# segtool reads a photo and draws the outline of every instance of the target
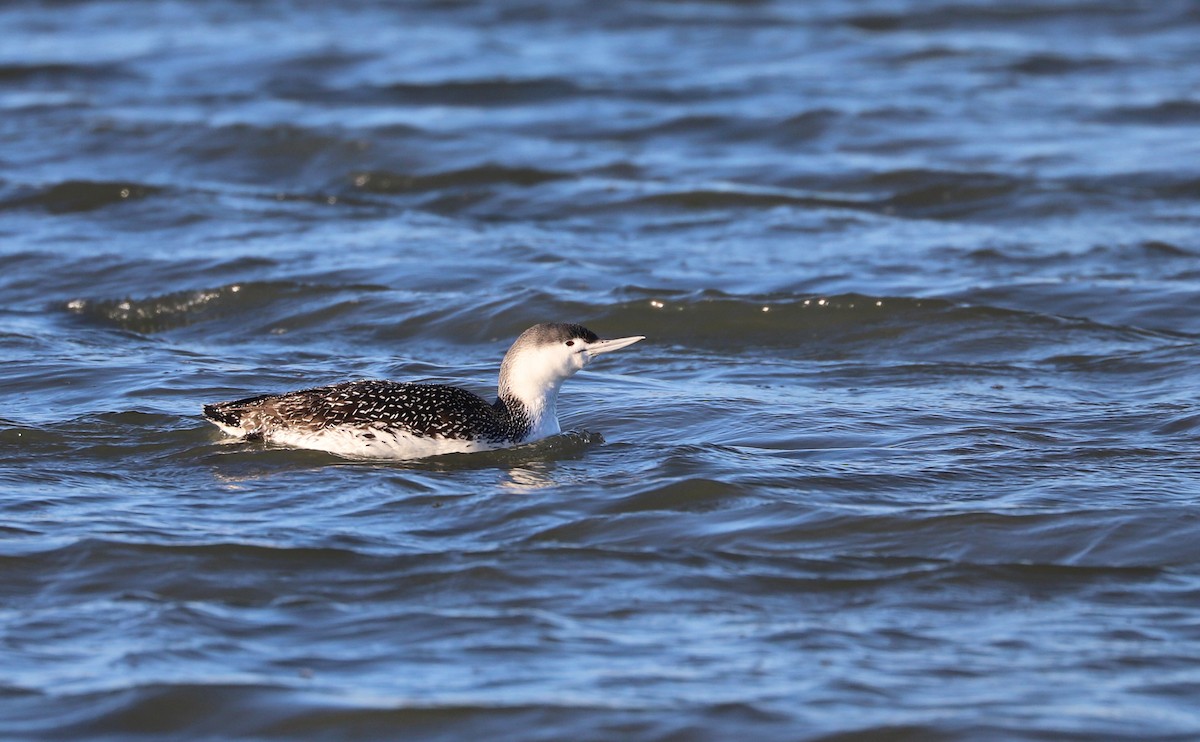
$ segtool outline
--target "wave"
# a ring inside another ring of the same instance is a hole
[[[805,208],[833,208],[881,210],[880,206],[869,201],[782,192],[745,186],[716,189],[697,188],[679,191],[671,191],[635,198],[621,203],[609,205],[605,208],[618,207],[622,209],[645,207],[660,209],[676,209],[692,211],[759,209],[770,209],[782,206]]]
[[[837,476],[788,477],[773,498],[761,481],[750,487],[755,497],[738,499],[735,484],[702,484],[692,508],[669,487],[647,488],[646,494],[609,502],[602,512],[546,527],[526,537],[525,544],[546,549],[606,549],[614,553],[633,552],[651,545],[665,555],[700,545],[713,560],[747,563],[738,570],[745,590],[754,590],[753,579],[791,583],[792,589],[873,584],[931,583],[953,585],[982,577],[1025,584],[1054,578],[1076,585],[1119,577],[1136,582],[1194,560],[1189,542],[1200,533],[1200,525],[1179,523],[1180,506],[1160,506],[1134,513],[1126,508],[1047,511],[1036,508],[998,511],[915,507],[872,509],[854,507],[854,501],[872,481],[843,473]],[[930,471],[905,481],[904,474],[879,475],[881,488],[934,487]],[[798,544],[805,555],[832,554],[828,561],[795,557]],[[727,492],[718,504],[711,500],[715,485]],[[668,503],[655,501],[664,493],[673,493]],[[779,587],[763,584],[764,594]],[[962,472],[946,472],[942,476],[950,479]],[[688,512],[683,522],[672,514]],[[760,557],[777,557],[777,564]]]
[[[215,288],[184,291],[142,298],[99,299],[75,298],[62,305],[65,310],[90,322],[143,334],[164,332],[227,317],[254,318],[256,328],[264,318],[255,313],[269,306],[282,306],[286,310],[319,299],[380,291],[385,289],[371,285],[352,285],[340,286],[281,281],[234,283]]]
[[[362,687],[352,693],[326,687],[320,671],[303,665],[298,658],[288,657],[272,674],[282,679],[267,682],[249,675],[242,683],[218,678],[208,682],[148,682],[89,692],[36,693],[20,689],[10,690],[6,705],[13,710],[9,730],[20,736],[71,739],[141,736],[217,739],[234,738],[279,739],[447,739],[544,740],[612,738],[639,739],[690,738],[701,728],[704,738],[733,738],[744,732],[747,725],[778,725],[783,739],[794,736],[793,720],[767,703],[736,701],[679,705],[653,699],[638,700],[594,692],[528,690],[499,693],[483,684],[463,693],[440,689],[435,693],[384,691]],[[345,671],[329,665],[335,678]],[[318,657],[322,666],[332,658]]]
[[[136,182],[110,181],[71,180],[37,188],[23,187],[14,188],[14,192],[0,199],[0,209],[31,208],[39,207],[56,214],[92,211],[115,204],[142,199],[164,193],[165,188]]]
[[[1007,69],[1016,73],[1028,75],[1046,76],[1067,75],[1098,70],[1103,71],[1115,66],[1119,63],[1114,59],[1103,57],[1074,57],[1051,53],[1034,53],[1026,56],[1008,65]]]
[[[763,211],[784,208],[802,210],[843,210],[889,218],[944,221],[973,220],[1008,222],[1034,217],[1074,216],[1125,201],[1130,188],[1139,188],[1158,198],[1192,200],[1200,191],[1197,179],[1150,172],[1097,177],[1055,178],[1020,176],[1002,172],[902,169],[863,173],[832,179],[819,176],[792,177],[776,183],[765,173],[761,183],[753,180],[679,183],[652,179],[638,167],[622,162],[577,171],[486,163],[460,168],[409,173],[385,170],[357,170],[342,178],[346,195],[401,196],[411,195],[427,197],[413,206],[438,213],[482,215],[512,219],[514,214],[540,219],[644,211],[674,213]],[[549,186],[534,198],[508,190]],[[736,134],[726,131],[697,134],[726,140]],[[771,135],[782,138],[808,135],[784,130]],[[465,189],[472,189],[471,198],[462,198]]]
[[[861,295],[766,294],[750,297],[710,291],[673,295],[632,287],[625,292],[644,296],[604,310],[605,322],[662,338],[668,342],[725,349],[775,348],[784,353],[832,355],[867,352],[883,357],[936,358],[943,362],[957,358],[1002,357],[1015,360],[1072,347],[1086,354],[1114,352],[1120,349],[1152,349],[1181,342],[1175,336],[1141,328],[1108,325],[1083,318],[973,304],[949,299]]]
[[[555,101],[587,94],[587,90],[569,79],[553,77],[529,78],[525,79],[497,77],[491,78],[463,80],[452,80],[434,83],[394,83],[379,89],[396,103],[412,105],[443,105],[506,106]]]
[[[557,101],[592,93],[578,84],[564,78],[548,77],[523,79],[504,77],[447,80],[435,82],[399,82],[388,84],[341,88],[327,87],[311,80],[290,77],[274,80],[269,87],[270,92],[281,97],[301,100],[380,105],[445,106],[515,106]]]
[[[1081,294],[1068,285],[1048,300],[1044,285],[983,288],[960,296],[927,298],[846,293],[824,295],[805,292],[733,294],[712,290],[677,292],[630,286],[582,303],[551,292],[527,289],[461,304],[447,304],[441,295],[393,294],[386,287],[368,284],[312,284],[297,282],[248,282],[139,298],[75,298],[59,306],[87,322],[142,334],[164,333],[198,324],[219,324],[204,331],[210,338],[229,331],[261,337],[262,333],[327,327],[344,337],[369,337],[383,346],[420,338],[455,343],[507,342],[531,324],[550,318],[573,318],[610,331],[635,331],[671,344],[733,352],[757,348],[793,357],[842,357],[868,353],[882,360],[911,361],[934,358],[941,362],[999,360],[1015,362],[1056,357],[1121,357],[1195,343],[1192,334],[1089,319],[1077,312],[1092,309],[1097,299],[1090,289]],[[1156,298],[1151,304],[1125,303],[1123,313],[1162,315],[1164,303],[1177,304],[1177,297]],[[1167,261],[1174,258],[1172,248],[1155,245],[1145,249]],[[1033,299],[1041,304],[1037,312],[1020,308]],[[1005,258],[982,254],[977,260],[1000,260]]]
[[[658,103],[684,103],[712,100],[721,96],[709,84],[674,87],[629,84],[617,86],[581,83],[565,77],[549,76],[523,78],[506,76],[454,78],[434,81],[399,81],[390,83],[337,87],[284,74],[268,84],[268,92],[280,97],[299,100],[375,106],[433,106],[483,108],[553,105],[582,98],[612,98]]]
[[[781,207],[807,210],[839,209],[902,219],[1020,222],[1030,218],[1071,217],[1126,203],[1131,187],[1158,198],[1192,200],[1200,193],[1200,181],[1182,174],[1156,172],[1126,173],[1116,176],[1040,177],[989,171],[961,171],[904,168],[839,176],[835,179],[818,176],[790,177],[774,182],[764,173],[763,184],[745,180],[681,185],[635,178],[607,180],[586,193],[586,199],[570,192],[566,211],[590,213],[648,209],[664,212],[740,211],[769,210]],[[582,179],[600,173],[582,173]]]
[[[927,31],[979,28],[993,30],[999,28],[1019,28],[1056,22],[1069,23],[1086,23],[1090,28],[1101,22],[1111,23],[1114,28],[1127,19],[1139,21],[1144,17],[1132,7],[1089,2],[1042,5],[998,5],[952,2],[934,7],[910,8],[901,13],[879,12],[852,13],[842,18],[841,23],[861,31],[872,33],[890,33],[906,31]],[[1173,22],[1170,13],[1163,13],[1159,22],[1167,26]],[[1187,10],[1172,9],[1176,15],[1183,15]]]
[[[140,299],[72,299],[65,304],[66,310],[87,320],[133,332],[148,334],[183,327],[203,320],[241,311],[254,305],[269,302],[286,295],[299,293],[298,285],[283,283],[261,283],[257,284],[233,284],[215,289],[178,292]]]
[[[781,183],[736,181],[683,184],[648,179],[645,173],[623,162],[575,171],[486,161],[463,167],[412,171],[353,168],[364,157],[354,139],[339,134],[286,127],[193,131],[177,149],[192,159],[195,174],[207,175],[210,169],[219,169],[224,179],[257,181],[255,190],[241,192],[233,183],[219,188],[226,193],[271,200],[379,207],[383,199],[410,198],[409,207],[441,214],[510,219],[518,218],[549,219],[640,211],[676,213],[767,211],[780,208],[810,211],[839,210],[901,219],[1013,221],[1029,217],[1074,216],[1118,201],[1134,186],[1158,198],[1192,200],[1200,190],[1195,179],[1152,173],[1128,174],[1118,178],[1033,178],[997,172],[902,169],[857,174],[833,180],[821,177],[789,178]],[[141,200],[187,193],[193,184],[159,185],[136,181],[71,180],[39,186],[8,183],[0,193],[0,210],[41,209],[54,214],[89,212]],[[772,137],[820,136],[818,123],[813,130],[783,128]],[[297,191],[290,181],[298,177],[313,180],[312,189]],[[729,122],[730,130],[702,136],[735,137],[738,123]],[[280,187],[264,189],[264,178]],[[532,196],[521,191],[545,187]]]
[[[1012,219],[1035,213],[1041,216],[1078,212],[1084,199],[1104,198],[1104,184],[1051,182],[988,172],[964,172],[906,169],[861,175],[812,188],[812,182],[798,179],[775,186],[760,186],[738,182],[678,189],[657,185],[658,191],[629,198],[619,191],[617,200],[588,208],[605,211],[643,208],[686,211],[753,210],[786,207],[801,209],[841,209],[876,214],[892,218],[946,220],[977,219]],[[638,184],[637,190],[655,189],[656,185]]]
[[[56,62],[57,63],[8,63],[0,64],[0,82],[18,85],[34,83],[51,83],[58,86],[75,81],[91,83],[116,79],[129,80],[138,78],[121,65],[110,63],[77,64]]]
[[[689,138],[703,141],[757,143],[788,147],[815,140],[832,130],[848,116],[842,112],[834,109],[822,108],[802,112],[791,116],[762,118],[746,116],[707,114],[687,114],[668,118],[646,125],[601,130],[598,135],[619,141],[638,142],[661,138]],[[588,136],[596,136],[597,132],[589,131]],[[861,115],[870,116],[875,112],[869,112]],[[610,127],[612,122],[604,122]]]
[[[1158,126],[1193,126],[1200,122],[1200,102],[1188,99],[1184,100],[1175,99],[1163,101],[1150,105],[1116,107],[1100,113],[1097,118],[1110,123]]]
[[[508,167],[496,164],[485,164],[462,169],[421,174],[403,174],[385,171],[367,171],[356,173],[351,176],[354,188],[366,192],[378,194],[396,194],[486,186],[505,186],[528,187],[572,177],[571,174],[529,167]]]

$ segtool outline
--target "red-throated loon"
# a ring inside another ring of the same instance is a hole
[[[352,458],[414,459],[438,454],[489,450],[535,441],[560,432],[555,403],[561,384],[597,356],[644,340],[644,335],[604,340],[580,324],[542,323],[523,331],[505,355],[500,369],[497,402],[491,403],[468,391],[453,386],[365,380],[279,394],[272,394],[203,406],[205,417],[231,436],[269,441],[293,447],[321,450]]]

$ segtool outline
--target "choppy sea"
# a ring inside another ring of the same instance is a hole
[[[5,739],[972,740],[1190,740],[1200,737],[1200,25],[1197,3],[1011,0],[411,2],[20,0],[0,5],[0,736]],[[566,383],[559,404],[565,435],[508,451],[376,464],[222,438],[199,414],[203,403],[363,377],[450,383],[493,395],[500,357],[519,332],[538,321],[579,321],[604,336],[647,335]]]

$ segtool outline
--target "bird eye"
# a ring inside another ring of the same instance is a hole
[[[574,341],[572,340],[569,340],[565,342],[568,347],[572,347],[574,345]]]

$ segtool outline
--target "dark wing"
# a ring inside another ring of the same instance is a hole
[[[369,427],[402,431],[421,436],[497,440],[507,437],[504,423],[494,407],[473,393],[452,386],[403,383],[378,380],[363,380],[275,395],[265,395],[205,407],[205,414],[216,421],[242,429],[248,435],[268,433],[279,428],[304,428],[318,430],[336,426]]]

